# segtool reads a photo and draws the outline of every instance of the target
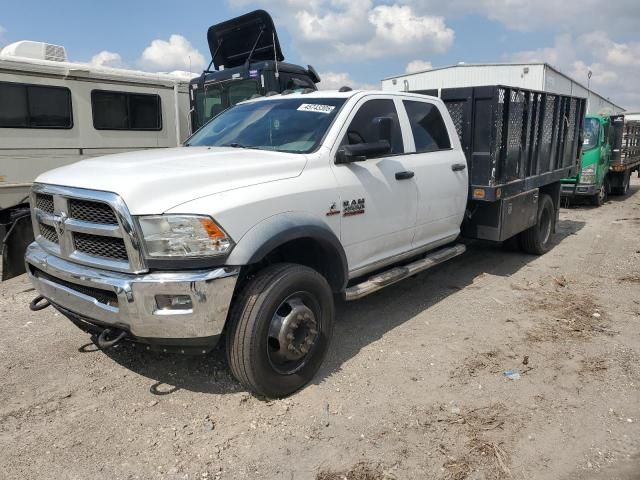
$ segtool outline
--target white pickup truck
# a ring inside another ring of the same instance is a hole
[[[301,388],[314,376],[327,351],[333,330],[335,293],[352,301],[464,252],[464,245],[455,243],[471,201],[467,162],[453,122],[442,100],[418,94],[355,91],[290,93],[254,99],[236,105],[207,123],[180,148],[127,153],[88,160],[47,172],[38,178],[30,196],[36,241],[26,250],[27,273],[40,295],[30,304],[33,311],[52,305],[84,330],[96,334],[101,348],[126,339],[167,351],[207,353],[224,335],[230,370],[246,388],[269,397],[285,396]],[[524,193],[530,213],[521,237],[524,250],[541,253],[548,249],[559,200],[559,182],[556,198],[537,186]]]

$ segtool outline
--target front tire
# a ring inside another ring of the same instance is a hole
[[[333,332],[334,314],[333,294],[325,278],[313,269],[298,264],[276,264],[265,268],[247,283],[234,303],[230,314],[226,348],[228,362],[232,373],[244,387],[259,395],[271,398],[285,397],[300,389],[311,380],[319,368],[327,352]]]
[[[605,176],[598,192],[591,199],[591,203],[595,206],[599,207],[605,204],[608,198],[609,184],[608,180]]]
[[[545,194],[541,194],[539,202],[536,225],[533,226],[519,234],[519,238],[520,248],[526,253],[537,255],[541,255],[547,252],[551,247],[551,238],[553,230],[553,225],[555,217],[555,208],[552,200],[550,196]]]

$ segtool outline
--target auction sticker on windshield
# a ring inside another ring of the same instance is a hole
[[[335,106],[318,104],[301,104],[297,110],[302,111],[315,112],[327,114],[331,113],[335,108]]]

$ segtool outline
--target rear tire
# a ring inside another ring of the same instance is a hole
[[[555,208],[552,200],[550,196],[545,194],[541,194],[539,202],[536,225],[533,226],[519,234],[518,238],[521,250],[528,254],[541,255],[547,252],[551,247],[551,239],[555,215]]]
[[[271,398],[285,397],[300,389],[311,380],[319,368],[327,352],[333,331],[334,313],[333,293],[325,278],[313,269],[298,264],[276,264],[265,268],[247,283],[234,303],[230,314],[226,347],[227,359],[232,373],[243,386],[254,393]]]
[[[630,187],[631,171],[629,171],[624,173],[622,179],[621,186],[616,188],[615,190],[615,194],[623,196],[627,194],[629,190]]]

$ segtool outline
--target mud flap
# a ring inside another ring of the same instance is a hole
[[[17,207],[0,211],[0,240],[2,240],[2,281],[12,278],[25,273],[25,268],[24,257],[27,246],[34,241],[34,236],[31,222],[30,211],[28,205],[22,205]]]

